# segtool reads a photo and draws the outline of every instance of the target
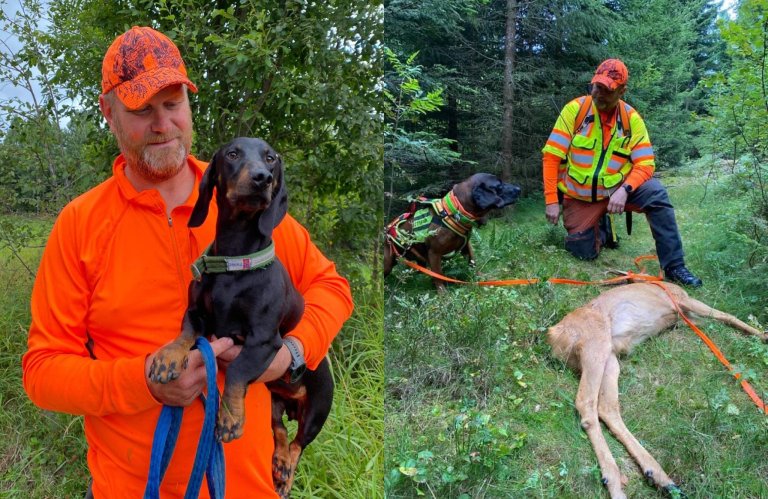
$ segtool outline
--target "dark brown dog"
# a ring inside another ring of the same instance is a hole
[[[428,266],[434,272],[442,274],[441,263],[444,256],[458,250],[466,256],[470,263],[474,265],[474,253],[469,240],[471,229],[485,222],[484,217],[492,210],[504,207],[515,202],[522,191],[518,186],[505,183],[493,175],[486,173],[478,173],[455,185],[440,206],[440,213],[433,205],[430,209],[431,220],[428,231],[429,235],[422,241],[404,241],[397,235],[413,234],[414,221],[411,213],[402,215],[387,226],[387,243],[384,250],[384,276],[388,275],[396,262],[397,257],[402,256]],[[444,281],[433,277],[434,284],[439,293],[445,291]]]
[[[151,367],[150,377],[153,382],[166,383],[178,377],[187,364],[189,351],[198,336],[231,337],[244,348],[228,367],[217,429],[217,436],[225,443],[242,435],[245,420],[244,403],[247,387],[265,371],[282,345],[282,336],[294,328],[303,314],[304,300],[295,288],[281,262],[275,258],[264,266],[254,270],[202,271],[201,279],[192,281],[189,288],[189,305],[184,317],[181,336],[158,352]],[[200,194],[189,221],[189,227],[199,226],[205,220],[215,186],[218,211],[215,241],[207,253],[210,257],[240,257],[272,248],[272,232],[287,213],[287,198],[280,156],[263,140],[252,138],[237,138],[216,152],[200,184]],[[276,490],[281,497],[288,497],[301,452],[319,433],[330,411],[334,387],[327,358],[313,371],[307,370],[299,381],[292,383],[279,380],[266,384],[272,393],[272,424],[275,442],[273,477]],[[289,445],[282,417],[284,412],[299,423],[296,438]]]
[[[626,479],[621,473],[604,438],[600,425],[600,419],[634,458],[647,480],[660,488],[670,491],[678,488],[657,462],[628,430],[620,416],[618,383],[619,371],[618,355],[627,353],[636,345],[670,327],[679,320],[673,299],[684,313],[720,321],[745,333],[768,341],[768,336],[731,315],[717,310],[688,296],[682,288],[673,284],[635,283],[614,288],[604,292],[590,302],[566,315],[561,322],[548,330],[548,341],[556,357],[566,362],[568,366],[581,374],[575,405],[581,417],[581,423],[595,451],[602,473],[602,479],[612,499],[622,499],[626,497],[623,489]]]

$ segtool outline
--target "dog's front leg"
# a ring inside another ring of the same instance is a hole
[[[466,258],[468,263],[471,267],[475,267],[476,264],[474,251],[472,245],[468,239],[466,243],[462,249],[462,253]]]
[[[437,253],[431,249],[430,249],[428,253],[428,260],[430,269],[434,272],[438,274],[442,275],[442,270],[441,266],[442,260],[442,255]],[[444,293],[446,290],[445,285],[443,280],[435,277],[433,277],[433,282],[439,294],[440,293]]]
[[[246,342],[242,350],[227,368],[225,383],[218,420],[217,431],[218,438],[224,443],[242,437],[245,420],[245,411],[244,400],[248,385],[258,379],[269,366],[282,344],[280,337],[276,333],[272,335],[276,338],[265,342],[258,342],[253,338],[260,334],[254,332],[246,337]]]
[[[182,324],[182,332],[175,340],[158,350],[153,359],[148,376],[152,382],[165,384],[179,377],[188,364],[188,355],[197,338],[202,335],[202,321],[194,308],[187,308]]]

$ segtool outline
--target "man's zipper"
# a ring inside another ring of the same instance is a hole
[[[171,241],[174,253],[177,271],[179,279],[182,300],[185,301],[188,299],[187,292],[187,284],[185,280],[182,266],[181,257],[173,225],[172,217],[168,215],[168,224],[171,236]]]
[[[599,174],[603,166],[605,155],[612,142],[612,140],[616,132],[616,125],[614,125],[607,147],[603,147],[602,136],[602,123],[597,122],[601,128],[600,130],[601,148],[602,151],[595,171],[593,175],[592,184],[592,202],[597,202],[597,190],[598,180]]]

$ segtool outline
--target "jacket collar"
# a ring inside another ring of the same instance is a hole
[[[113,161],[113,176],[118,186],[120,193],[128,202],[147,207],[156,211],[165,211],[165,203],[157,190],[153,189],[144,190],[139,192],[131,183],[125,174],[126,162],[124,155],[122,153]],[[192,168],[195,173],[196,179],[194,188],[183,205],[191,210],[198,197],[198,186],[204,171],[208,163],[199,160],[192,155],[188,155],[186,161],[187,167]]]

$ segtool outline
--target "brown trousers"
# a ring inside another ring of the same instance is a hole
[[[628,211],[644,213],[649,223],[655,243],[660,265],[664,269],[684,264],[683,248],[673,208],[666,190],[656,178],[651,178],[629,194],[624,210]],[[603,244],[599,225],[601,217],[607,212],[608,199],[593,203],[563,197],[563,222],[568,234],[566,238],[566,249],[577,257],[585,259],[593,259],[597,257]]]

